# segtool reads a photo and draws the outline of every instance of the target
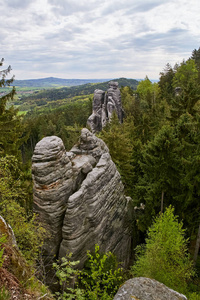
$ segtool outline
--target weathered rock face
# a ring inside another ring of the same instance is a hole
[[[116,82],[111,81],[109,85],[109,88],[107,92],[107,104],[108,118],[110,119],[111,116],[114,110],[117,114],[120,122],[122,123],[123,119],[123,113],[121,99],[121,95],[120,91],[118,87],[118,83]]]
[[[123,284],[118,291],[113,300],[127,300],[131,299],[146,300],[187,300],[187,298],[183,295],[169,288],[163,284],[155,280],[149,278],[139,277],[137,278],[130,279]]]
[[[109,87],[106,94],[104,91],[97,89],[94,91],[93,106],[93,113],[88,119],[87,123],[90,127],[92,132],[97,132],[102,130],[102,129],[111,118],[112,115],[114,111],[117,113],[119,120],[120,123],[124,122],[123,121],[123,111],[122,107],[120,90],[119,90],[117,82],[112,81],[109,83]]]
[[[55,255],[58,251],[62,238],[62,233],[61,229],[67,205],[67,201],[73,190],[73,183],[72,164],[66,153],[62,140],[55,136],[47,137],[40,141],[36,146],[32,160],[32,170],[34,185],[34,208],[35,212],[39,213],[40,219],[44,224],[51,236],[47,244],[43,245],[45,250],[46,248],[47,254]]]
[[[46,240],[45,247],[45,251],[46,255],[60,257],[65,256],[69,252],[73,253],[72,260],[81,260],[80,267],[82,267],[87,257],[86,253],[87,249],[93,251],[96,243],[98,243],[102,251],[111,251],[116,254],[119,260],[126,266],[129,262],[131,242],[130,216],[131,212],[129,200],[124,196],[123,186],[120,176],[109,154],[108,148],[103,141],[84,128],[81,133],[79,143],[72,148],[70,152],[66,152],[62,140],[55,136],[43,138],[36,146],[32,160],[33,162],[32,168],[34,188],[34,210],[50,233],[51,237]]]

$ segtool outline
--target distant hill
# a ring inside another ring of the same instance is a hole
[[[100,89],[106,91],[108,87],[108,84],[111,80],[108,81],[100,83],[89,83],[81,85],[78,85],[70,87],[66,87],[49,89],[38,92],[36,92],[30,95],[21,97],[22,102],[39,99],[45,99],[45,101],[54,101],[64,99],[81,95],[88,95],[94,93],[95,88],[96,89]],[[128,86],[134,90],[136,89],[139,82],[138,81],[133,79],[120,78],[118,79],[113,79],[113,81],[117,81],[119,85],[119,87],[124,86]]]
[[[89,83],[98,83],[106,81],[110,79],[64,79],[52,77],[48,77],[48,78],[35,79],[23,80],[15,80],[13,84],[14,86],[21,87],[52,87],[69,86],[67,87],[81,85]]]

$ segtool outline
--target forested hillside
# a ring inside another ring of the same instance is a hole
[[[139,82],[122,79],[118,80],[121,87],[122,104],[125,112],[124,124],[119,124],[117,117],[114,113],[111,121],[98,136],[105,141],[110,151],[111,156],[121,175],[127,193],[132,199],[132,205],[136,208],[133,223],[138,244],[146,243],[146,247],[140,248],[138,256],[148,250],[154,258],[162,247],[167,251],[162,252],[165,257],[162,272],[153,273],[153,262],[149,265],[150,271],[141,267],[136,263],[131,275],[149,276],[153,276],[170,287],[187,294],[189,300],[200,299],[200,258],[199,254],[200,240],[200,133],[200,48],[193,51],[190,58],[173,67],[167,64],[161,73],[158,83],[152,83],[147,77]],[[77,87],[58,89],[41,92],[20,100],[20,102],[43,101],[47,103],[76,96],[75,101],[67,101],[56,107],[47,106],[44,110],[30,110],[23,118],[14,107],[7,105],[8,101],[13,101],[15,88],[8,94],[0,98],[0,170],[1,174],[0,197],[0,213],[12,226],[21,250],[29,261],[34,265],[38,257],[40,250],[42,226],[37,224],[32,213],[31,182],[30,166],[32,153],[37,142],[45,136],[56,135],[61,137],[67,150],[73,146],[92,111],[92,94],[95,88],[107,90],[107,82],[96,85],[89,84]],[[168,220],[174,226],[176,235],[171,234],[170,244],[184,236],[187,240],[180,239],[183,246],[178,248],[180,252],[171,252],[167,250],[169,246],[165,239],[161,245],[153,233],[163,231]],[[188,265],[188,277],[184,277],[184,288],[181,282],[181,272],[176,274],[178,284],[170,285],[163,273],[169,274],[169,270],[172,266],[176,270],[183,270]],[[13,79],[6,81],[3,77],[0,83],[0,87],[11,84]],[[97,297],[81,299],[100,299]],[[151,256],[145,255],[144,260]],[[172,213],[178,216],[173,218]],[[125,274],[124,279],[130,276]],[[191,267],[194,266],[195,274]],[[166,218],[161,219],[164,214]],[[19,217],[21,223],[19,227]]]
[[[64,79],[52,77],[48,77],[48,78],[35,79],[21,80],[15,80],[14,84],[13,85],[17,87],[42,87],[44,88],[51,87],[68,86],[66,87],[72,86],[81,85],[89,83],[95,83],[104,82],[108,80],[102,79]]]
[[[85,99],[94,92],[95,89],[99,89],[106,90],[108,86],[108,82],[96,83],[91,83],[73,86],[71,87],[65,87],[54,89],[47,89],[39,91],[38,90],[28,95],[24,94],[21,95],[20,99],[16,99],[14,102],[15,105],[18,105],[19,110],[24,111],[52,107],[57,107],[68,102],[74,101],[77,99]],[[136,89],[139,82],[133,79],[119,78],[121,79],[114,79],[119,83],[119,87],[124,86],[129,86],[133,89]]]

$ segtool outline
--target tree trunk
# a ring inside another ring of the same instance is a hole
[[[199,227],[197,237],[195,248],[194,257],[193,259],[194,263],[194,267],[196,264],[197,259],[200,246],[200,224]]]
[[[22,162],[25,163],[25,153],[24,146],[22,143],[21,150]]]
[[[31,151],[33,152],[34,151],[33,146],[32,136],[30,136]]]
[[[164,197],[164,191],[162,191],[161,202],[161,213],[163,213],[163,209]]]

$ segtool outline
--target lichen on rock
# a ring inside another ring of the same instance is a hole
[[[183,295],[169,288],[163,284],[153,279],[142,277],[138,277],[127,280],[121,287],[120,287],[118,291],[113,300],[127,300],[131,299],[140,300],[187,300],[186,296]]]

